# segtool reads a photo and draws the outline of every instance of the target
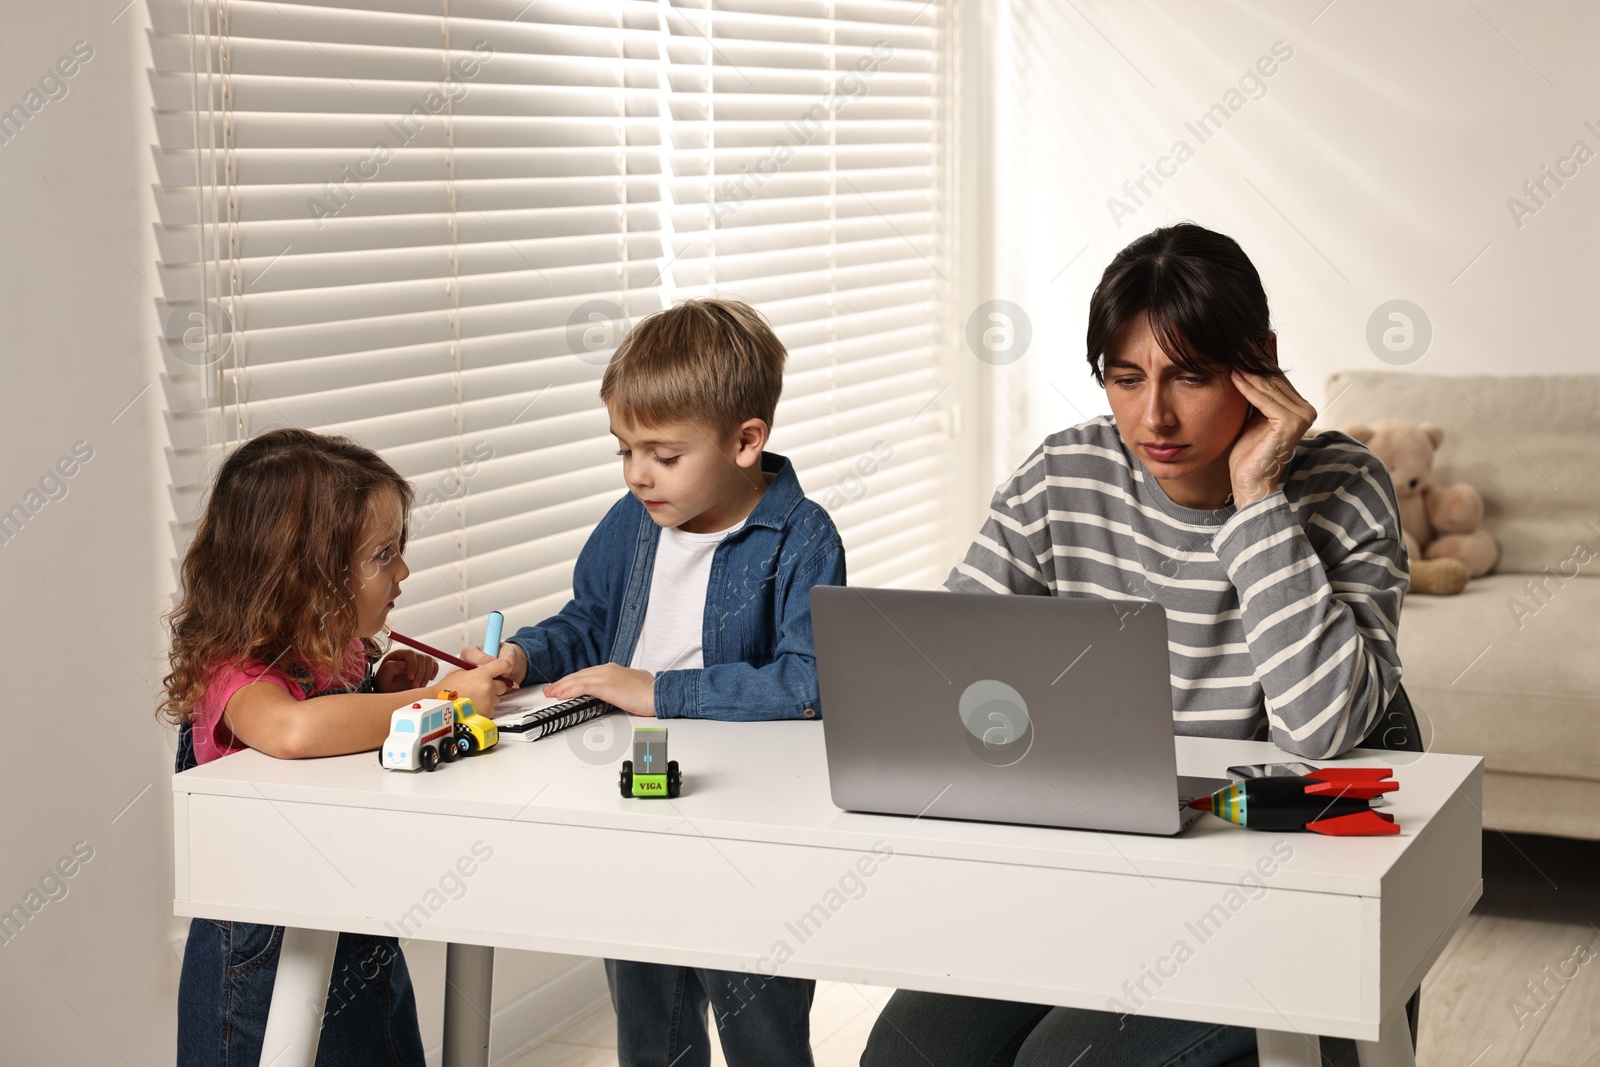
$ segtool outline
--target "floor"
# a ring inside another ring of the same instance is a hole
[[[1600,843],[1486,832],[1484,838],[1484,894],[1423,984],[1418,1067],[1600,1067]]]
[[[1487,832],[1484,837],[1484,896],[1448,946],[1424,984],[1417,1067],[1600,1067],[1600,843]],[[890,990],[819,981],[812,1015],[813,1049],[817,1067],[855,1067],[872,1025]],[[615,1016],[605,1002],[505,1062],[523,1067],[616,1067]],[[721,1051],[713,1042],[712,1063],[724,1067]]]

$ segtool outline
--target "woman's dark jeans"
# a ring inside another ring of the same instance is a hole
[[[893,995],[876,1022],[860,1062],[863,1067],[1092,1067],[1223,1067],[1256,1055],[1255,1029],[1145,1016],[1122,1016],[1112,1012],[1046,1006],[901,990]],[[1342,1039],[1322,1039],[1322,1061],[1331,1067],[1357,1067],[1355,1043]]]

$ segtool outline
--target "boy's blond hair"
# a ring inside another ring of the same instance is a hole
[[[603,374],[600,399],[629,421],[645,427],[676,421],[701,422],[720,434],[729,434],[745,420],[758,417],[771,428],[782,385],[786,351],[762,315],[743,301],[720,297],[695,298],[647,316],[633,328],[619,346]]]

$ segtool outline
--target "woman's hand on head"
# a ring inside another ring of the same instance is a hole
[[[1286,377],[1279,375],[1271,377],[1234,370],[1231,381],[1254,409],[1247,419],[1229,454],[1229,468],[1235,509],[1242,509],[1274,492],[1280,487],[1283,473],[1300,441],[1317,416],[1316,409],[1298,393]]]
[[[512,666],[508,659],[488,660],[471,670],[456,670],[445,676],[439,683],[439,689],[454,689],[459,696],[471,699],[477,713],[487,716],[492,716],[499,698],[510,689],[499,677],[509,672]]]
[[[525,679],[528,665],[525,653],[514,642],[506,641],[500,646],[499,657],[512,665],[510,670],[505,673],[519,687]],[[492,659],[478,646],[469,646],[461,651],[461,658],[476,665],[488,663]]]
[[[398,649],[389,653],[378,666],[375,677],[375,690],[382,693],[400,692],[426,686],[438,672],[438,662],[431,657],[410,649]]]

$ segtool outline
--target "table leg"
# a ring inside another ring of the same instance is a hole
[[[494,948],[486,946],[452,944],[447,945],[445,1002],[443,1029],[443,1067],[487,1067],[491,1025]]]
[[[337,931],[325,931],[289,927],[284,932],[263,1041],[262,1063],[271,1063],[276,1067],[315,1067],[322,1020],[339,935]]]
[[[1260,1067],[1320,1067],[1320,1039],[1314,1035],[1306,1035],[1295,1032],[1277,1031],[1257,1028],[1258,1059]]]
[[[1394,1012],[1380,1024],[1379,1039],[1373,1042],[1355,1041],[1360,1067],[1415,1067],[1415,1058],[1409,1022],[1403,1002]]]

